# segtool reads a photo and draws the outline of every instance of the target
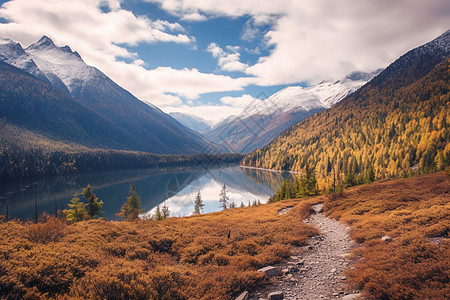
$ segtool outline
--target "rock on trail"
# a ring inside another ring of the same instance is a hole
[[[322,234],[312,237],[308,246],[304,247],[300,247],[294,250],[295,254],[284,264],[276,265],[285,275],[271,279],[271,283],[252,292],[249,299],[267,299],[269,294],[278,291],[283,293],[283,299],[299,299],[306,300],[329,299],[358,299],[359,294],[352,293],[352,291],[346,291],[344,287],[346,279],[342,271],[348,268],[349,263],[345,258],[349,253],[354,245],[349,235],[349,229],[345,225],[338,221],[326,217],[322,212],[322,204],[318,204],[313,206],[315,213],[304,222],[313,225],[319,228]]]

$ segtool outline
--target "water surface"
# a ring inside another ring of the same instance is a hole
[[[268,199],[281,185],[284,179],[290,175],[261,170],[245,169],[237,166],[212,169],[156,170],[154,169],[115,171],[43,178],[38,180],[0,183],[0,214],[5,214],[7,198],[10,217],[18,218],[23,220],[34,218],[34,206],[36,201],[39,215],[45,212],[53,214],[56,209],[66,208],[75,193],[81,193],[83,188],[90,184],[94,187],[94,193],[103,201],[102,216],[109,220],[119,219],[115,214],[119,212],[122,205],[128,195],[130,183],[135,182],[137,194],[141,197],[141,207],[145,213],[152,214],[157,204],[167,204],[172,216],[184,216],[192,214],[194,197],[199,189],[205,205],[204,212],[212,212],[220,210],[219,203],[219,193],[222,186],[227,185],[229,200],[238,206],[242,203],[247,206],[249,202],[258,201],[265,203]]]

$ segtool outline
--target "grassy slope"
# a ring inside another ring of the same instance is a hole
[[[436,174],[418,176],[408,179],[401,179],[371,184],[352,189],[340,195],[335,195],[327,199],[324,206],[326,214],[333,218],[338,218],[352,228],[352,238],[364,246],[353,252],[357,262],[354,269],[347,271],[350,283],[363,290],[367,296],[377,299],[445,299],[450,293],[450,246],[448,237],[450,226],[450,178],[441,172]],[[392,238],[392,242],[385,242],[380,239],[386,235]]]
[[[35,225],[16,222],[0,223],[0,297],[22,298],[57,297],[64,295],[77,298],[109,299],[230,299],[238,293],[264,281],[257,269],[281,260],[289,254],[290,245],[301,245],[306,243],[308,236],[315,234],[317,230],[301,222],[309,213],[309,203],[293,200],[285,202],[240,209],[232,209],[222,212],[184,218],[171,218],[160,222],[142,221],[135,223],[94,220],[67,225],[55,220]],[[276,213],[279,209],[291,205],[298,205],[289,213],[281,216]],[[231,229],[231,236],[227,238],[227,231]]]

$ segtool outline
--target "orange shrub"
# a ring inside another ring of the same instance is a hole
[[[446,299],[450,293],[450,243],[448,238],[450,223],[450,177],[441,172],[430,175],[420,176],[409,179],[402,179],[375,183],[351,189],[339,197],[330,196],[324,206],[325,211],[330,217],[337,218],[350,225],[352,238],[364,246],[352,252],[357,260],[355,268],[347,271],[350,284],[363,291],[368,299]],[[392,238],[391,242],[382,241],[381,237],[386,235]]]
[[[32,242],[37,243],[41,243],[56,242],[64,236],[64,231],[67,225],[62,221],[56,218],[52,217],[53,218],[48,218],[42,223],[33,224],[28,226],[26,230],[26,235],[28,239]]]
[[[262,206],[226,210],[221,212],[182,218],[169,218],[163,221],[111,222],[100,220],[82,221],[68,226],[53,218],[42,224],[27,224],[14,221],[0,223],[0,298],[21,299],[25,297],[32,299],[45,298],[84,299],[231,299],[239,293],[265,282],[263,275],[255,271],[260,267],[280,261],[289,254],[291,245],[304,244],[310,235],[317,234],[317,230],[311,226],[304,224],[302,220],[309,215],[310,203],[297,200],[290,200]],[[288,206],[295,207],[285,215],[278,215],[277,211]]]

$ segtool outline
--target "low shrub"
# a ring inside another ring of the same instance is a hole
[[[226,210],[221,212],[182,218],[169,218],[163,221],[109,222],[102,220],[90,220],[68,225],[56,219],[50,218],[42,223],[34,224],[12,221],[0,223],[0,299],[28,299],[50,298],[73,299],[232,299],[240,292],[265,282],[264,276],[256,269],[282,260],[290,254],[291,245],[304,243],[309,237],[319,232],[301,221],[309,215],[310,203],[297,200],[289,200],[266,205]],[[279,216],[277,211],[287,206],[294,206],[289,212]]]
[[[338,218],[350,226],[352,238],[363,245],[352,253],[357,259],[354,269],[347,270],[348,282],[354,287],[362,290],[368,299],[447,299],[450,294],[450,263],[449,259],[450,249],[449,235],[450,221],[450,178],[442,172],[434,174],[376,183],[351,189],[341,197],[327,200],[324,205],[325,212],[331,217]],[[381,237],[386,235],[393,239],[389,242],[382,241]]]

